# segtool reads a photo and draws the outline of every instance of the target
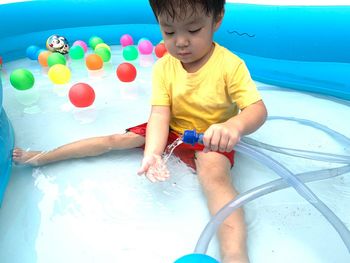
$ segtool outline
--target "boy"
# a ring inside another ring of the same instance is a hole
[[[204,132],[204,150],[195,147],[195,165],[200,183],[207,198],[210,213],[214,214],[228,202],[234,198],[237,194],[230,181],[230,169],[233,163],[233,146],[238,142],[240,137],[255,131],[264,123],[267,114],[266,109],[244,64],[241,60],[225,49],[213,42],[213,35],[223,20],[225,0],[209,1],[186,1],[172,0],[168,1],[150,0],[151,7],[160,25],[165,45],[170,55],[163,58],[155,65],[153,75],[152,109],[147,127],[144,157],[139,174],[145,173],[151,180],[164,180],[169,174],[153,167],[161,164],[161,155],[167,143],[169,128],[180,134],[187,129],[195,129],[199,132]],[[237,211],[224,222],[219,231],[222,263],[249,262],[246,250],[246,233],[242,211]],[[237,115],[239,107],[242,111]]]
[[[98,155],[113,150],[140,147],[145,144],[144,157],[138,174],[143,174],[153,182],[165,180],[170,176],[161,157],[165,147],[179,137],[187,129],[194,129],[198,132],[204,132],[203,145],[188,145],[182,144],[175,149],[174,153],[190,166],[195,169],[207,200],[210,213],[214,214],[237,195],[230,179],[230,170],[233,164],[234,153],[233,148],[242,136],[254,132],[264,123],[267,114],[266,109],[243,61],[233,54],[213,41],[213,35],[223,20],[225,0],[150,0],[150,4],[159,23],[165,44],[169,54],[160,59],[154,66],[153,75],[152,108],[148,123],[128,129],[126,133],[90,138],[62,146],[50,152],[25,152],[20,149],[15,149],[13,155],[16,162],[40,165],[66,159]],[[219,231],[222,263],[249,262],[246,247],[246,232],[242,210],[238,210],[225,220]]]
[[[255,131],[264,123],[267,114],[266,109],[244,64],[240,59],[222,47],[213,42],[213,35],[223,20],[225,0],[186,0],[150,0],[151,7],[160,25],[165,45],[170,55],[163,58],[155,65],[153,75],[152,109],[147,127],[144,157],[139,174],[145,173],[152,181],[164,180],[169,174],[153,168],[161,163],[161,155],[167,143],[169,128],[180,134],[187,129],[195,129],[199,132],[203,132],[204,151],[195,148],[195,165],[198,177],[207,199],[210,212],[215,213],[238,194],[230,182],[230,169],[233,164],[233,146],[239,141],[240,137]],[[249,262],[246,250],[246,234],[242,209],[234,213],[225,221],[219,230],[219,237],[221,249],[222,263]]]

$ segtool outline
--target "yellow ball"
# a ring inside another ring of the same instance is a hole
[[[56,84],[63,84],[68,83],[71,77],[71,73],[68,67],[64,65],[60,64],[56,64],[49,68],[48,75],[51,81]]]
[[[110,45],[109,47],[108,45],[104,43],[99,43],[101,44],[97,44],[94,49],[95,50],[101,47],[105,47],[106,48],[110,51],[111,51]]]

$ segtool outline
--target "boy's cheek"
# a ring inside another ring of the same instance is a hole
[[[172,46],[171,41],[168,40],[163,38],[164,40],[164,44],[167,51],[171,54],[172,52]]]

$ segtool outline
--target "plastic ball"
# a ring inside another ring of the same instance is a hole
[[[131,46],[127,46],[123,48],[123,56],[125,60],[130,61],[134,60],[138,58],[138,52],[137,47],[129,45]]]
[[[101,44],[99,43],[104,43],[104,42],[100,37],[96,36],[92,36],[91,38],[90,36],[89,42],[89,46],[93,49],[95,49],[96,45]]]
[[[153,51],[153,45],[150,41],[146,39],[146,40],[141,41],[138,45],[138,49],[140,53],[144,55],[148,55],[152,53]]]
[[[33,60],[37,60],[38,56],[37,52],[38,52],[40,48],[38,46],[32,45],[28,47],[27,47],[26,51],[26,55],[29,59]]]
[[[188,254],[176,260],[174,263],[219,263],[217,260],[207,255],[203,254]]]
[[[142,38],[140,38],[138,42],[138,46],[142,41],[148,40],[146,41],[149,41],[149,39],[144,37]]]
[[[84,52],[87,52],[88,48],[87,44],[83,41],[82,40],[78,40],[74,42],[72,46],[77,46],[75,45],[81,46],[84,50]]]
[[[133,40],[132,36],[128,34],[125,34],[121,36],[120,40],[120,44],[124,47],[131,45],[133,45]]]
[[[108,46],[108,45],[104,43],[100,43],[95,46],[95,50],[98,48],[102,48],[100,47],[107,48],[110,52],[111,50],[110,46]]]
[[[84,49],[83,47],[79,45],[74,45],[76,46],[72,46],[69,51],[69,55],[72,59],[76,59],[75,60],[84,58],[85,52],[84,53]]]
[[[2,67],[3,61],[2,57],[0,55],[0,69]]]
[[[66,58],[64,57],[65,56],[59,53],[55,52],[49,55],[47,60],[48,64],[49,68],[50,67],[57,64],[66,65]]]
[[[102,68],[103,66],[103,60],[99,55],[95,54],[91,54],[87,56],[85,60],[87,68],[91,70],[98,70]]]
[[[27,90],[33,87],[35,81],[34,78],[33,74],[28,70],[26,69],[15,69],[10,75],[10,82],[13,87],[18,90]]]
[[[51,81],[56,84],[63,84],[68,83],[71,77],[71,73],[68,67],[64,65],[60,64],[56,64],[49,68],[48,75]]]
[[[41,66],[46,67],[48,66],[48,57],[53,53],[49,51],[44,51],[40,52],[40,53],[38,57],[38,61]]]
[[[155,50],[154,50],[157,57],[160,58],[164,56],[164,55],[167,51],[167,50],[164,43],[160,43],[156,45]]]
[[[100,47],[95,49],[95,54],[99,55],[101,57],[104,62],[108,62],[109,61],[111,57],[111,53],[109,49],[104,47]]]
[[[47,49],[43,49],[39,48],[36,54],[37,61],[39,58],[39,56],[41,52],[47,51]]]
[[[131,82],[134,80],[135,80],[137,73],[135,66],[130,63],[121,63],[117,68],[117,69],[116,73],[120,81],[125,82]]]
[[[73,105],[80,108],[85,107],[92,105],[95,99],[95,93],[93,88],[89,85],[85,83],[76,83],[78,84],[74,84],[70,89],[68,95],[70,100]]]
[[[46,46],[49,51],[56,52],[63,54],[67,54],[69,51],[69,44],[66,38],[55,34],[56,35],[52,35],[47,39],[46,44]]]

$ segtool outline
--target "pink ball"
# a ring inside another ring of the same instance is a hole
[[[148,40],[145,40],[141,41],[138,45],[138,49],[140,53],[140,54],[147,55],[151,54],[153,51],[153,44]]]
[[[128,34],[125,34],[121,36],[120,41],[120,42],[123,47],[131,45],[133,45],[133,40],[132,36]]]
[[[87,52],[88,48],[87,44],[83,41],[82,40],[78,40],[74,42],[73,45],[73,46],[77,45],[81,46],[84,50],[84,52]]]

